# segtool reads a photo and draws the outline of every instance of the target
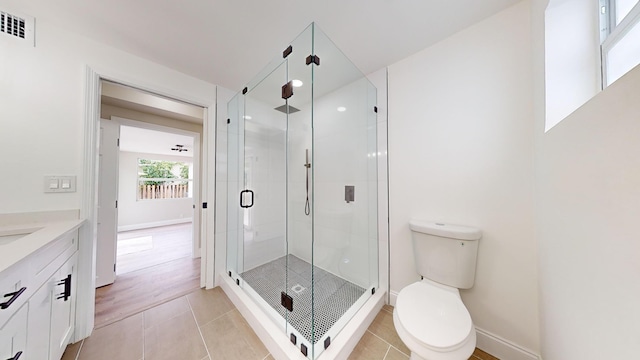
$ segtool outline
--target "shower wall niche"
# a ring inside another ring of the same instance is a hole
[[[228,275],[282,328],[283,335],[312,360],[319,356],[378,287],[378,258],[376,89],[314,23],[308,28],[228,103],[227,262]]]

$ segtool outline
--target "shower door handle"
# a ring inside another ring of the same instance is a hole
[[[240,206],[243,208],[249,208],[253,206],[254,202],[254,192],[251,190],[244,190],[240,192]],[[246,205],[244,203],[244,196],[242,196],[246,193],[249,194],[250,192],[251,196],[251,200],[250,204]]]

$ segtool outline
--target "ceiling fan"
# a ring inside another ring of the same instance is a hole
[[[179,152],[185,152],[189,150],[185,148],[184,145],[176,144],[175,147],[172,147],[171,150]]]

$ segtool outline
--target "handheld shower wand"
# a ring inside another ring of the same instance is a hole
[[[306,161],[304,165],[306,169],[306,194],[305,211],[305,215],[309,216],[310,212],[309,193],[309,169],[311,168],[311,164],[309,161],[309,149],[306,149]]]

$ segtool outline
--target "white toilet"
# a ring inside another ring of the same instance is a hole
[[[467,289],[474,285],[478,242],[481,236],[481,230],[468,227],[435,223],[412,219],[410,226],[417,270],[424,279],[402,289],[398,295],[393,316],[395,328],[400,338],[411,351],[411,360],[465,360],[470,357],[476,347],[476,333],[470,316],[460,297],[458,288]]]

